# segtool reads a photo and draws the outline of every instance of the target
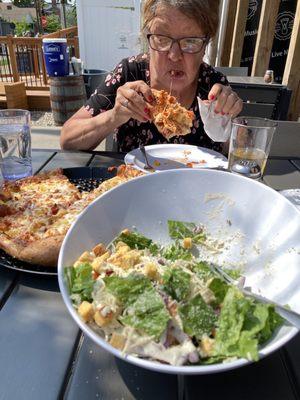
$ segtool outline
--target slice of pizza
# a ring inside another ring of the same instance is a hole
[[[89,204],[97,197],[116,186],[142,174],[142,173],[130,167],[120,166],[116,176],[101,183],[97,188],[90,192],[80,192],[76,186],[71,183],[61,170],[51,171],[13,182],[6,182],[0,192],[0,248],[10,255],[20,260],[33,264],[44,266],[56,266],[59,252],[63,239],[71,224],[83,210]]]
[[[175,136],[181,136],[189,134],[193,125],[193,121],[195,117],[193,111],[188,110],[182,106],[177,101],[175,97],[171,95],[166,91],[162,90],[151,89],[152,92],[155,98],[156,102],[150,109],[153,122],[156,126],[159,132],[168,140]]]

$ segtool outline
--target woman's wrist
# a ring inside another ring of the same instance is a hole
[[[111,124],[113,130],[114,129],[119,128],[120,126],[127,122],[128,118],[126,120],[126,116],[124,120],[124,116],[120,115],[120,112],[116,112],[116,111],[114,108],[106,112],[110,114],[107,114],[108,120],[105,122]]]
[[[89,127],[88,131],[91,131],[98,132],[99,137],[102,141],[107,135],[107,134],[112,132],[122,124],[116,119],[112,110],[108,110],[106,111],[101,113],[94,117],[89,120]]]

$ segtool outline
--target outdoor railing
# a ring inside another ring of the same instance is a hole
[[[62,30],[40,37],[34,38],[6,36],[0,36],[0,81],[5,82],[15,82],[24,81],[27,88],[34,89],[42,89],[48,87],[48,80],[42,48],[42,41],[43,37],[52,38],[63,37],[67,38],[67,45],[69,49],[69,53],[70,57],[74,56],[79,58],[79,44],[77,34],[77,27],[73,27]]]
[[[50,37],[55,38],[59,37],[62,38],[71,38],[77,36],[78,36],[78,30],[77,26],[72,26],[74,27],[71,27],[56,31],[56,32],[48,34],[46,34],[42,37],[52,38]]]

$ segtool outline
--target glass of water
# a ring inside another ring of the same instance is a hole
[[[231,172],[237,173],[251,178],[258,179],[262,178],[270,150],[272,139],[277,126],[277,122],[272,120],[254,117],[238,117],[233,120],[230,139],[229,152],[229,162],[228,167]]]
[[[14,180],[26,177],[32,175],[31,145],[30,122],[30,112],[26,110],[10,109],[5,110],[0,110],[0,166],[3,178],[6,180]]]

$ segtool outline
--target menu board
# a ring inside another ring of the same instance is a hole
[[[271,55],[270,57],[269,68],[274,71],[274,78],[275,82],[281,83],[283,77],[284,69],[288,52],[290,40],[292,32],[297,2],[297,0],[281,0],[281,1],[277,18],[273,43]]]
[[[293,26],[297,0],[281,0],[276,22],[275,32],[268,69],[274,70],[274,78],[275,82],[281,83],[282,79]],[[249,70],[249,74],[251,73],[259,24],[262,5],[263,0],[250,0],[248,10],[244,41],[240,66],[247,66]]]

